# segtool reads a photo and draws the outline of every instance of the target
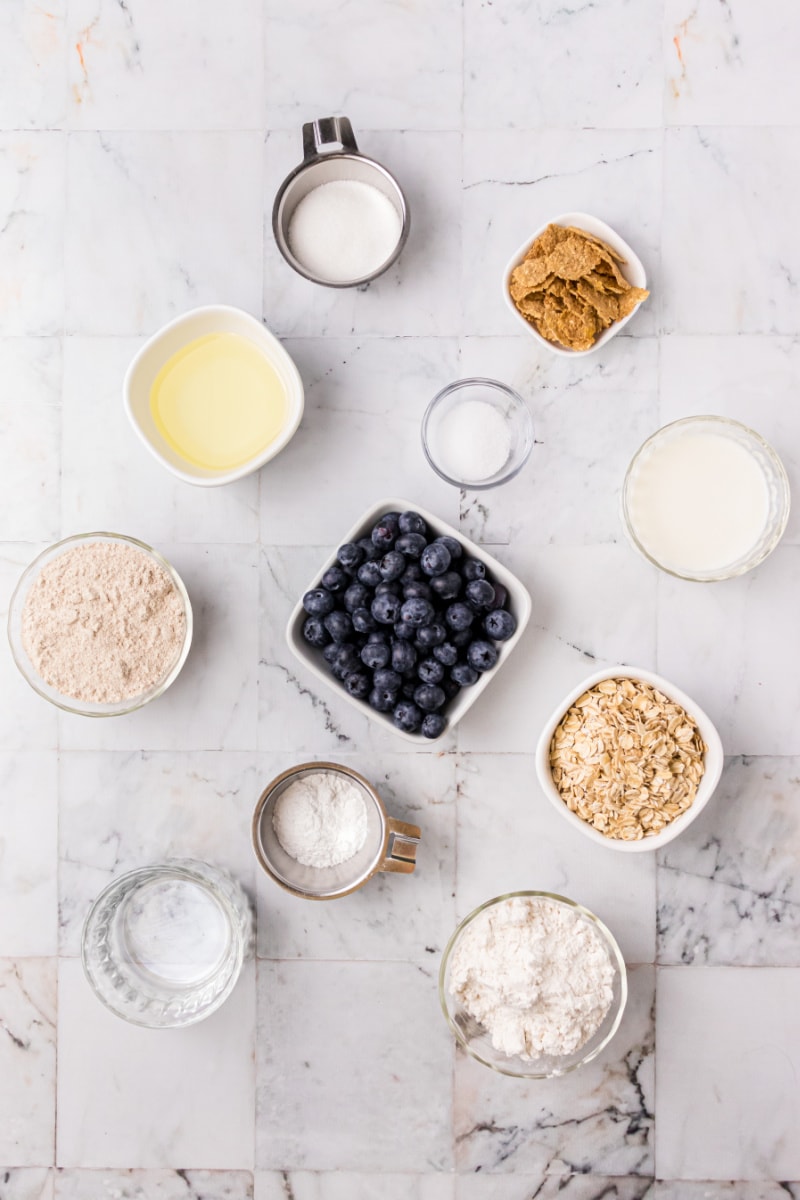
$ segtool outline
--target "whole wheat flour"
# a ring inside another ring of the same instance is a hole
[[[282,847],[297,863],[316,868],[328,868],[347,861],[362,849],[367,837],[367,810],[359,785],[348,777],[331,771],[320,771],[295,779],[278,797],[273,810],[273,828]]]
[[[83,702],[116,703],[137,697],[161,681],[174,664],[185,638],[185,615],[182,599],[168,574],[144,552],[120,542],[89,542],[74,546],[47,564],[32,583],[23,608],[21,630],[23,646],[40,677],[62,695]]]
[[[484,910],[465,930],[451,958],[450,989],[470,1015],[486,1029],[496,1050],[528,1060],[571,1054],[585,1044],[600,1027],[612,1003],[614,970],[603,941],[593,927],[576,912],[544,898],[515,897]]]

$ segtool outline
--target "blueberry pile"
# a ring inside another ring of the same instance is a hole
[[[399,730],[437,739],[446,727],[445,707],[462,688],[471,686],[498,661],[497,643],[512,637],[517,622],[506,606],[508,598],[505,587],[488,579],[483,563],[464,554],[461,544],[453,537],[433,537],[421,516],[413,511],[384,513],[368,535],[338,548],[337,563],[324,572],[319,586],[305,593],[303,636],[309,644],[320,649],[333,674],[350,695],[369,704],[376,711],[390,715]]]

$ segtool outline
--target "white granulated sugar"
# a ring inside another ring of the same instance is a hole
[[[174,664],[184,642],[186,626],[183,602],[168,573],[141,550],[120,542],[89,542],[71,547],[44,566],[30,588],[23,608],[21,628],[22,644],[40,678],[64,696],[85,702],[117,703],[139,696],[162,681]]]
[[[443,416],[435,431],[434,455],[443,471],[457,481],[476,482],[490,478],[501,470],[507,461],[511,451],[511,435],[504,415],[489,402],[478,400],[467,400],[453,408]]]
[[[329,771],[321,771],[294,780],[278,797],[273,810],[272,822],[278,840],[287,854],[301,864],[316,868],[334,867],[350,859],[363,848],[367,835],[367,811],[360,786],[348,777]]]
[[[467,927],[451,957],[450,992],[487,1031],[496,1050],[511,1056],[517,1055],[526,1060],[569,1055],[585,1044],[600,1027],[612,1002],[615,970],[600,935],[580,914],[547,899],[516,897],[487,909]]]
[[[291,217],[288,232],[288,242],[293,255],[312,274],[331,283],[347,283],[372,274],[390,257],[400,239],[402,227],[400,215],[392,202],[377,188],[356,180],[334,180],[314,188],[298,204]]]

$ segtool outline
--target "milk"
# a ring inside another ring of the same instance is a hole
[[[747,557],[762,536],[769,515],[769,496],[766,478],[758,461],[745,446],[724,433],[694,430],[691,425],[671,430],[645,450],[634,467],[627,489],[628,516],[633,530],[644,550],[661,565],[680,574],[704,574],[718,572]]]

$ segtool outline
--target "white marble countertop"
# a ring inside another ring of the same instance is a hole
[[[764,566],[737,582],[699,587],[658,575],[623,542],[616,507],[626,461],[657,425],[690,412],[726,413],[753,424],[781,453],[796,486],[800,453],[800,240],[798,236],[800,8],[789,0],[338,0],[3,0],[0,16],[0,602],[38,549],[65,534],[105,527],[158,545],[182,572],[196,607],[196,643],[180,680],[146,711],[104,723],[59,715],[25,687],[3,647],[0,732],[0,1200],[601,1200],[800,1197],[800,1062],[800,638],[800,516]],[[521,648],[443,748],[419,751],[370,724],[293,662],[282,639],[287,611],[323,556],[368,503],[394,493],[416,500],[486,544],[529,585],[535,612]],[[577,1075],[545,1084],[499,1078],[456,1052],[437,1007],[439,952],[458,918],[484,898],[515,887],[551,888],[587,903],[616,931],[630,966],[631,1001],[619,1034],[602,1057]],[[535,785],[532,753],[541,721],[567,689],[607,660],[653,667],[693,695],[718,724],[729,759],[719,792],[693,828],[657,856],[623,856],[596,848],[562,822]],[[132,437],[119,400],[123,370],[145,336],[181,310],[219,300],[260,315],[296,358],[307,389],[306,419],[291,446],[256,478],[203,492],[172,480]],[[258,956],[221,1012],[187,1032],[143,1032],[109,1016],[89,992],[76,954],[88,902],[124,868],[185,853],[223,863],[258,897]],[[294,900],[257,875],[247,830],[253,805],[266,778],[306,756],[340,757],[374,779],[392,811],[424,827],[417,876],[381,878],[353,897],[321,907]],[[396,268],[364,291],[323,291],[292,275],[272,243],[269,210],[278,182],[300,158],[302,121],[346,112],[364,149],[395,170],[412,200],[412,236]],[[499,294],[503,264],[524,237],[551,214],[586,209],[616,226],[644,260],[654,294],[618,339],[590,358],[557,360],[517,329]],[[515,385],[530,401],[538,439],[528,468],[505,490],[460,496],[430,472],[419,449],[418,424],[429,397],[447,381],[477,372]]]

